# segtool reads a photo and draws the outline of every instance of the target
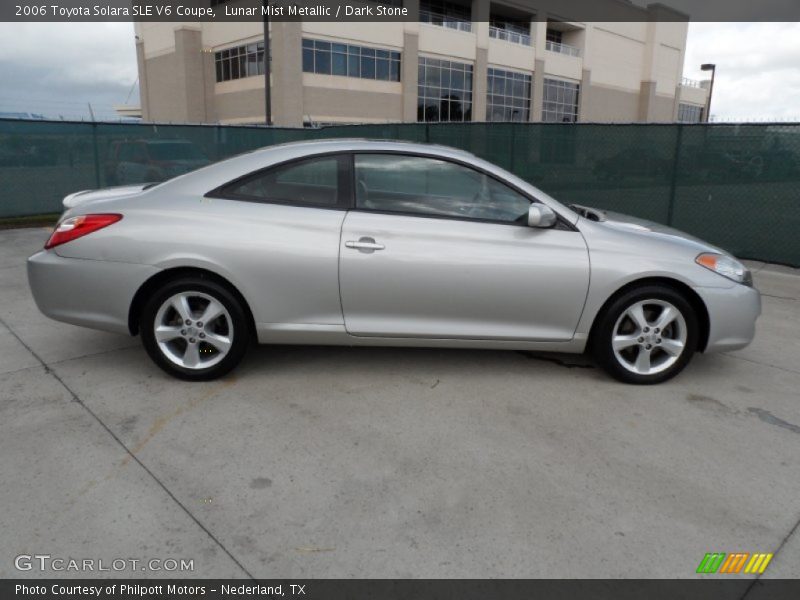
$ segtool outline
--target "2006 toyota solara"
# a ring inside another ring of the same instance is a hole
[[[523,180],[465,151],[424,144],[358,140],[329,140],[273,146],[229,159],[162,183],[76,193],[63,200],[67,209],[42,251],[28,258],[29,282],[38,307],[47,316],[76,325],[141,336],[146,351],[160,368],[181,379],[206,380],[224,375],[239,363],[250,343],[465,347],[580,353],[589,350],[610,375],[629,383],[659,383],[681,372],[696,351],[717,352],[742,348],[752,340],[761,300],[746,267],[724,251],[682,233],[644,221],[578,206],[567,207]]]

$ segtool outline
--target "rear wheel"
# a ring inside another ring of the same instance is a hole
[[[689,302],[678,291],[666,286],[654,285],[635,288],[625,293],[611,303],[601,314],[592,339],[593,352],[597,361],[614,377],[627,383],[650,384],[662,382],[678,374],[689,362],[697,346],[698,334],[697,318]]]
[[[229,372],[241,361],[249,342],[249,331],[246,313],[239,300],[225,287],[215,282],[199,278],[184,278],[166,284],[154,294],[143,308],[139,328],[145,349],[157,365],[171,375],[185,380],[198,381],[215,379]]]

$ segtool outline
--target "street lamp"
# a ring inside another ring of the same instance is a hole
[[[268,0],[263,0],[263,23],[264,45],[264,73],[265,95],[265,123],[268,127],[272,125],[271,86],[271,55],[269,27],[270,23],[268,10],[269,4]]]
[[[705,121],[709,122],[711,102],[713,92],[714,84],[715,77],[716,65],[711,63],[705,63],[700,66],[702,71],[711,71],[711,80],[706,108]]]

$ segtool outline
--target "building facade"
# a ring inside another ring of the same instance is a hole
[[[642,22],[582,23],[534,9],[535,0],[502,3],[479,0],[402,0],[413,19],[406,22],[270,22],[271,99],[273,123],[284,127],[314,124],[440,121],[603,122],[663,122],[703,120],[708,86],[682,78],[688,23],[658,21],[653,12],[666,10],[662,5],[629,9],[641,11]],[[136,23],[142,113],[145,121],[243,124],[264,122],[265,106],[263,24],[259,22]],[[401,0],[384,0],[387,4],[400,4]]]

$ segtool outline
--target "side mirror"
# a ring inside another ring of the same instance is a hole
[[[554,226],[557,220],[557,214],[549,207],[540,203],[532,203],[528,212],[528,226],[538,228],[549,228]]]

